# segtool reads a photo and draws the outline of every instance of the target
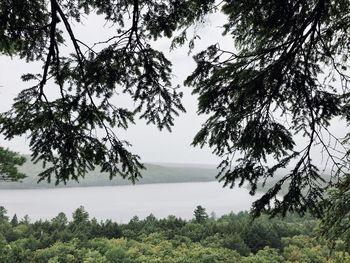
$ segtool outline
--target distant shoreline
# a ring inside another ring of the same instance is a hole
[[[88,186],[79,187],[75,186],[59,187],[52,186],[54,187],[40,188],[22,188],[0,189],[0,191],[4,192],[7,191],[11,191],[15,190],[17,191],[21,190],[25,191],[38,190],[61,190],[68,189],[70,190],[88,188],[103,188],[124,187],[128,187],[133,186],[137,187],[142,186],[152,186],[156,185],[159,186],[173,184],[173,185],[186,184],[199,184],[216,183],[220,184],[220,182],[219,182],[215,180],[211,181],[201,181],[181,182],[177,182],[157,183],[152,183],[134,184],[114,185]],[[245,188],[243,187],[242,187],[240,188]]]
[[[23,166],[19,167],[20,171],[25,173],[28,176],[20,182],[0,182],[0,189],[14,189],[18,190],[25,189],[42,189],[82,187],[116,186],[132,185],[131,181],[116,175],[111,181],[108,174],[99,172],[99,169],[89,172],[85,177],[80,179],[79,182],[73,181],[68,181],[66,185],[62,183],[56,186],[55,183],[55,178],[52,179],[50,184],[45,181],[43,181],[38,184],[38,174],[43,171],[41,163],[34,164],[29,159]],[[210,165],[184,164],[167,164],[145,163],[146,169],[142,171],[142,176],[136,184],[137,185],[151,184],[168,183],[178,183],[201,182],[205,182],[216,181],[215,177],[218,172],[215,167]]]

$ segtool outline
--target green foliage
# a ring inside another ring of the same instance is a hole
[[[45,1],[16,0],[14,1],[1,1],[0,6],[0,21],[1,25],[0,34],[0,54],[11,55],[17,55],[28,60],[34,60],[42,59],[45,53],[46,47],[45,43],[48,36],[49,21],[50,17]]]
[[[0,147],[0,181],[18,181],[26,177],[26,175],[25,174],[18,171],[18,166],[22,165],[26,162],[26,158],[15,153],[9,150],[2,147]]]
[[[349,247],[344,245],[344,241],[338,240],[336,246],[330,248],[327,242],[321,238],[315,238],[315,228],[318,222],[311,218],[301,218],[296,215],[289,214],[283,219],[274,218],[270,220],[266,215],[252,221],[252,216],[247,213],[231,214],[223,216],[217,219],[208,219],[201,222],[185,221],[173,216],[163,219],[159,219],[151,215],[144,219],[134,217],[129,223],[119,225],[110,221],[98,222],[94,219],[90,219],[84,208],[80,207],[73,213],[72,220],[68,222],[66,214],[61,213],[50,221],[39,221],[32,223],[28,220],[20,220],[17,226],[11,224],[3,207],[0,225],[0,262],[7,263],[22,263],[60,262],[73,263],[88,262],[105,263],[109,262],[122,263],[251,263],[311,262],[330,263],[343,263],[350,262]],[[117,228],[118,235],[112,236],[111,233]],[[252,235],[259,230],[262,235]]]
[[[169,36],[179,27],[188,25],[200,19],[210,8],[214,1],[171,1],[167,3],[129,1],[60,1],[52,0],[49,4],[41,0],[33,1],[7,1],[0,4],[0,18],[3,26],[0,32],[0,53],[10,55],[17,55],[28,60],[43,60],[43,70],[41,74],[31,73],[23,75],[22,79],[36,84],[23,90],[18,95],[11,109],[0,115],[0,132],[8,139],[28,133],[33,161],[44,161],[45,171],[39,174],[40,179],[50,182],[53,176],[56,184],[82,178],[87,172],[99,167],[112,178],[118,174],[134,182],[141,177],[140,171],[143,167],[138,156],[128,150],[130,144],[117,136],[113,130],[115,128],[127,129],[137,117],[144,119],[149,123],[155,124],[159,129],[171,129],[175,116],[185,111],[180,100],[183,94],[171,85],[171,63],[164,55],[149,44],[151,38],[156,38],[162,35]],[[103,16],[107,23],[111,23],[115,28],[116,35],[98,44],[82,43],[75,35],[70,23],[80,22],[82,16],[88,15],[92,11]],[[126,94],[134,103],[135,107],[126,108],[113,105],[111,101],[117,93]],[[46,84],[50,81],[56,84],[59,96],[54,99],[47,96]],[[62,42],[73,47],[73,55],[64,56],[61,51]],[[64,33],[69,36],[68,40],[63,39]],[[128,18],[131,13],[132,21],[128,24]]]
[[[349,225],[350,209],[348,203],[349,203],[350,193],[346,186],[345,190],[338,189],[330,192],[330,196],[328,200],[327,209],[324,216],[321,221],[320,231],[329,239],[331,243],[335,244],[334,242],[339,238],[345,241],[346,245],[349,246],[350,244],[350,232]]]
[[[199,205],[198,205],[194,211],[195,222],[199,223],[203,223],[204,222],[208,219],[208,214],[206,212],[205,208]]]
[[[285,176],[281,179],[261,198],[254,203],[254,212],[257,216],[265,209],[273,214],[280,212],[295,211],[304,214],[308,209],[318,216],[322,215],[322,201],[324,189],[322,175],[313,159],[312,149],[317,144],[321,146],[337,169],[333,175],[344,175],[348,169],[346,142],[333,137],[328,128],[333,117],[347,116],[348,102],[347,98],[349,77],[346,73],[348,62],[348,53],[347,36],[348,24],[343,18],[350,12],[348,1],[339,1],[337,4],[321,0],[302,2],[265,0],[258,3],[254,1],[226,1],[221,10],[228,16],[228,21],[224,26],[224,33],[233,39],[236,50],[224,50],[217,44],[196,55],[197,69],[188,77],[186,84],[194,87],[194,93],[199,95],[199,113],[211,115],[192,143],[201,146],[207,144],[213,148],[215,153],[223,157],[219,179],[227,185],[233,185],[237,180],[240,185],[248,181],[254,194],[258,183],[273,175],[281,168],[289,168]],[[306,137],[306,147],[295,147],[294,137],[295,133]],[[331,144],[335,142],[342,144],[340,149],[343,153],[344,161],[338,160]],[[277,198],[283,183],[288,183],[288,190],[282,199]],[[232,155],[240,151],[242,157],[230,162]],[[328,133],[334,142],[329,143],[322,137]],[[267,163],[267,159],[276,161],[272,166]],[[335,88],[340,79],[342,89]],[[324,78],[323,82],[318,80]]]
[[[2,206],[0,206],[0,220],[1,222],[6,221],[8,221],[9,218],[8,218],[6,214],[7,214],[7,210]]]
[[[18,224],[18,219],[16,214],[14,214],[14,215],[10,222],[13,227],[17,226]]]
[[[260,250],[254,255],[252,255],[243,259],[242,258],[242,263],[280,263],[285,262],[285,260],[283,256],[279,255],[278,251],[276,249],[272,249],[268,247],[263,248],[265,249]]]

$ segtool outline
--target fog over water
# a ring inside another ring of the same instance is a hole
[[[222,185],[217,182],[207,182],[203,183],[179,183],[124,186],[48,189],[14,190],[0,190],[0,204],[6,208],[11,218],[15,212],[20,219],[29,214],[31,221],[42,219],[50,219],[56,216],[60,212],[64,212],[70,218],[73,211],[81,205],[89,212],[90,217],[94,217],[100,220],[111,219],[118,222],[127,222],[136,215],[143,219],[151,213],[158,218],[163,218],[169,215],[175,215],[184,219],[191,219],[193,216],[193,212],[197,205],[201,205],[205,207],[208,213],[214,212],[218,216],[232,212],[238,212],[250,209],[252,203],[258,196],[250,196],[247,189],[243,188],[222,188]]]

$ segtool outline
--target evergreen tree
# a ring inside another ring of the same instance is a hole
[[[12,109],[0,115],[0,132],[8,139],[30,132],[30,144],[33,160],[51,164],[39,175],[40,179],[50,181],[54,177],[56,184],[72,179],[77,180],[98,166],[112,177],[118,174],[133,181],[137,180],[143,167],[138,156],[128,150],[130,144],[117,136],[113,128],[127,129],[134,121],[136,116],[156,125],[160,129],[166,128],[170,130],[175,116],[185,111],[180,101],[182,94],[171,83],[171,63],[162,53],[152,48],[149,38],[157,38],[163,35],[170,36],[177,26],[179,15],[190,7],[189,3],[171,2],[165,5],[156,1],[146,2],[136,1],[83,1],[33,0],[19,1],[2,1],[0,5],[0,52],[5,55],[16,55],[28,61],[43,61],[43,70],[41,74],[31,73],[23,75],[22,80],[37,83],[22,91],[16,98]],[[81,17],[94,11],[104,16],[107,23],[111,23],[115,28],[116,35],[109,40],[103,40],[98,44],[82,43],[76,36],[70,23],[81,22]],[[122,93],[130,96],[136,107],[130,109],[111,104],[111,100],[118,93]],[[202,7],[209,7],[210,3],[194,3],[191,13],[180,19],[197,20],[202,16],[195,11],[200,11]],[[53,80],[60,94],[57,98],[48,98],[46,86],[47,82]],[[73,54],[64,57],[61,47],[64,43],[73,47]],[[170,19],[163,16],[165,11],[171,11]],[[130,14],[133,16],[130,24],[127,20]],[[69,38],[64,40],[64,34],[68,34]]]
[[[285,1],[265,0],[257,2],[250,1],[226,1],[221,10],[227,15],[228,21],[224,26],[224,34],[233,38],[235,49],[223,50],[217,43],[196,55],[197,69],[188,77],[186,84],[194,87],[194,93],[199,95],[199,113],[210,116],[194,139],[194,145],[202,146],[207,144],[213,148],[215,153],[223,157],[218,178],[227,185],[232,186],[238,182],[241,187],[245,182],[250,185],[252,195],[256,191],[258,184],[279,173],[279,177],[268,191],[254,203],[254,214],[259,215],[264,209],[274,214],[280,212],[297,211],[303,215],[308,209],[317,215],[322,215],[324,191],[328,186],[340,181],[346,184],[349,167],[348,135],[343,141],[330,132],[330,123],[336,117],[344,117],[346,124],[350,119],[348,113],[349,100],[348,52],[349,48],[347,31],[349,26],[347,19],[350,9],[349,0],[333,2],[321,0],[307,1]],[[326,163],[327,169],[321,170],[318,163],[312,159],[321,152],[330,161]],[[305,143],[297,146],[294,140],[296,134],[305,137]],[[277,198],[283,185],[287,191],[282,198]],[[233,158],[236,153],[240,153],[240,158]]]
[[[207,213],[206,214],[206,209],[203,207],[199,205],[198,205],[194,211],[195,222],[200,223],[204,223],[208,218],[209,217]]]
[[[72,222],[70,222],[69,226],[69,230],[72,232],[73,236],[77,237],[80,239],[86,239],[90,238],[91,231],[93,230],[91,226],[92,226],[92,222],[89,219],[89,215],[87,211],[85,210],[83,206],[81,206],[73,212],[73,218]]]
[[[17,181],[22,179],[25,178],[25,174],[18,171],[18,166],[22,165],[25,163],[26,159],[7,149],[0,147],[0,181]]]
[[[15,213],[10,222],[13,227],[17,226],[18,224],[18,219],[16,214]]]
[[[52,219],[52,224],[55,225],[55,228],[63,228],[67,225],[68,221],[67,216],[64,214],[66,213],[60,212],[56,217]],[[73,215],[74,215],[73,218],[77,218],[77,212],[75,211]]]
[[[8,218],[9,219],[7,215],[7,210],[2,206],[0,206],[0,222],[8,222]]]

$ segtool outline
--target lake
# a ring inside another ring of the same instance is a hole
[[[0,190],[0,204],[7,209],[10,219],[15,212],[19,218],[29,214],[31,221],[39,219],[50,219],[56,216],[60,212],[64,212],[70,218],[73,211],[81,205],[89,212],[90,217],[94,217],[100,220],[111,219],[117,222],[127,222],[135,215],[144,218],[152,213],[158,218],[163,218],[169,215],[175,215],[184,219],[191,219],[193,216],[193,212],[197,205],[201,205],[206,208],[208,213],[214,212],[218,216],[232,212],[236,212],[249,210],[252,203],[258,196],[250,196],[247,189],[243,188],[222,188],[222,185],[217,182],[207,182],[197,183],[180,183],[116,186],[69,188],[45,189],[15,190]]]

